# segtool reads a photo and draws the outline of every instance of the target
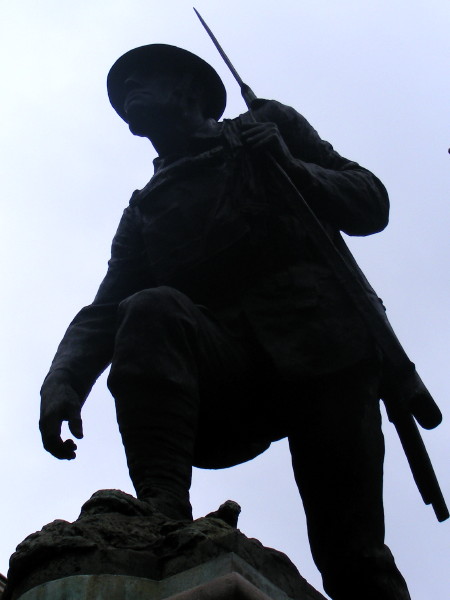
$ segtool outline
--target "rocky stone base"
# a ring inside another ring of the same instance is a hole
[[[64,598],[78,600],[128,600],[161,599],[177,596],[177,600],[190,600],[184,595],[197,588],[195,599],[219,600],[225,590],[234,590],[230,598],[264,600],[256,594],[262,594],[274,600],[324,600],[323,596],[309,585],[285,554],[265,547],[257,540],[248,538],[236,528],[239,506],[229,501],[217,511],[195,521],[174,521],[155,511],[147,504],[117,490],[102,490],[94,495],[83,507],[79,518],[73,523],[57,520],[24,539],[11,558],[7,585],[2,600],[43,600],[49,598]]]

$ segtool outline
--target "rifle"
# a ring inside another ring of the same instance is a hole
[[[275,159],[271,157],[273,167],[285,185],[288,196],[292,199],[290,207],[297,216],[317,248],[354,305],[383,355],[383,381],[380,395],[386,407],[388,418],[395,426],[415,481],[425,504],[431,504],[439,522],[446,520],[450,515],[429,457],[417,426],[416,421],[424,428],[429,429],[437,427],[442,420],[442,414],[434,400],[422,381],[395,334],[387,318],[384,308],[377,297],[367,293],[368,283],[344,242],[345,255],[338,249],[327,232],[289,176]],[[212,32],[197,10],[193,9],[228,67],[239,84],[243,98],[250,111],[257,97],[248,85],[244,83]]]

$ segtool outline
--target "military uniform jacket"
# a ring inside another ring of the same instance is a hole
[[[276,175],[267,156],[256,155],[241,142],[241,125],[253,119],[248,112],[235,119],[215,124],[212,132],[194,137],[187,155],[155,160],[155,174],[145,188],[135,192],[125,210],[112,244],[112,253],[107,273],[92,304],[82,309],[70,325],[58,349],[49,374],[63,370],[76,390],[85,398],[96,379],[111,361],[115,336],[117,307],[122,300],[143,289],[164,285],[174,287],[205,307],[228,328],[244,319],[282,377],[289,379],[335,371],[352,365],[370,352],[371,343],[365,326],[299,221],[283,184]],[[356,163],[340,156],[296,111],[277,102],[260,100],[252,112],[256,120],[275,122],[294,159],[289,175],[338,246],[346,253],[339,231],[352,235],[368,235],[383,229],[387,225],[389,206],[386,189],[373,174]]]

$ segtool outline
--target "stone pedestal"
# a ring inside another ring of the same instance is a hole
[[[2,600],[166,600],[325,600],[323,596],[310,586],[284,554],[263,546],[256,540],[248,538],[234,526],[237,522],[236,503],[227,503],[218,511],[191,523],[168,520],[160,513],[146,514],[148,506],[122,492],[109,490],[97,493],[84,505],[80,517],[73,523],[55,521],[21,543],[11,558],[7,587]]]

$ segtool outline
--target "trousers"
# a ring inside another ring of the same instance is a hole
[[[156,287],[139,292],[121,302],[114,352],[108,384],[116,403],[117,418],[125,449],[131,479],[140,499],[153,499],[170,518],[191,518],[189,494],[192,469],[199,446],[204,453],[221,446],[221,440],[246,440],[250,443],[288,436],[294,475],[306,514],[309,540],[314,560],[322,575],[324,588],[333,600],[410,600],[406,584],[384,539],[384,517],[382,491],[384,449],[378,393],[381,366],[378,360],[367,361],[338,373],[300,379],[294,383],[281,381],[245,325],[230,329],[179,291],[169,287]]]

